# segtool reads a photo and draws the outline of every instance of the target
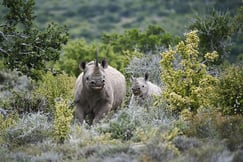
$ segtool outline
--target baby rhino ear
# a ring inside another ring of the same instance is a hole
[[[145,81],[147,81],[149,76],[150,75],[146,72],[144,77]]]
[[[131,75],[130,80],[130,81],[134,81],[135,79],[133,75]]]
[[[108,63],[104,58],[101,62],[101,65],[104,69],[108,67]]]

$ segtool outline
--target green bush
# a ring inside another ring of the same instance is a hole
[[[230,150],[234,150],[240,147],[243,141],[242,135],[243,131],[243,125],[241,124],[243,121],[242,117],[239,115],[224,115],[221,113],[217,111],[203,111],[199,112],[196,114],[194,114],[188,111],[184,111],[182,115],[181,113],[180,120],[177,121],[178,126],[185,136],[189,137],[206,138],[211,140],[216,139],[223,140],[223,138],[226,145]]]
[[[243,115],[243,70],[243,66],[239,66],[233,65],[234,66],[227,67],[222,73],[220,78],[219,79],[219,84],[217,88],[218,96],[218,100],[217,98],[215,105],[216,103],[219,108],[219,110],[225,114],[231,115],[238,114]]]
[[[103,43],[107,45],[111,45],[114,49],[115,54],[116,53],[120,53],[124,50],[127,50],[132,51],[135,49],[142,53],[150,53],[162,48],[167,48],[171,45],[173,45],[178,42],[178,38],[174,38],[171,34],[167,33],[163,28],[157,25],[150,25],[143,31],[141,31],[137,29],[133,29],[127,30],[122,34],[115,34],[117,33],[109,34],[104,34],[102,40]]]
[[[215,63],[218,64],[222,63],[230,54],[231,41],[230,37],[231,38],[234,32],[233,29],[233,19],[231,18],[229,13],[225,13],[213,11],[211,14],[205,17],[197,17],[195,21],[189,26],[189,29],[198,31],[198,37],[200,38],[199,47],[200,54],[199,55],[201,59],[204,59],[204,55],[208,52],[217,51],[219,55],[219,57]]]
[[[38,113],[34,113],[30,114],[27,114],[22,117],[18,121],[17,123],[7,129],[6,130],[6,134],[5,132],[4,139],[7,141],[5,142],[11,143],[11,146],[22,145],[30,143],[43,141],[43,140],[48,138],[51,137],[52,131],[52,123],[51,125],[49,120],[48,122],[48,118],[46,114]]]
[[[73,40],[68,42],[63,48],[63,53],[60,58],[55,65],[55,68],[58,70],[64,71],[65,73],[70,74],[77,76],[80,74],[79,63],[82,61],[91,61],[95,59],[95,54],[96,48],[94,44],[90,44],[84,40],[82,39],[80,40]]]
[[[134,133],[135,130],[137,125],[139,125],[139,121],[134,120],[131,115],[125,112],[123,112],[119,114],[116,120],[112,120],[110,123],[108,128],[101,128],[100,131],[104,133],[110,133],[112,139],[120,139],[124,141],[128,141],[129,140],[133,137]]]
[[[4,135],[3,134],[8,128],[13,126],[17,124],[18,123],[18,119],[19,119],[18,115],[13,115],[15,114],[11,113],[5,116],[2,114],[0,114],[0,129],[1,131],[0,136]]]
[[[40,30],[34,26],[34,22],[35,16],[33,12],[35,1],[33,0],[15,0],[11,1],[3,0],[1,4],[7,8],[7,9],[0,27],[1,35],[0,44],[1,48],[0,52],[5,66],[10,69],[15,69],[35,79],[39,79],[38,73],[48,70],[48,62],[58,60],[60,54],[61,46],[67,42],[68,36],[67,29],[58,25],[53,23],[49,24],[46,29]]]
[[[226,139],[225,142],[230,151],[236,150],[241,147],[242,147],[243,140],[242,136],[243,132],[243,120],[242,116],[238,115],[234,116],[226,116],[223,120],[218,121],[218,123],[221,123],[217,125],[217,129],[219,133],[219,138],[222,139]]]
[[[18,91],[14,91],[13,90],[12,95],[8,100],[5,100],[5,104],[4,107],[9,110],[16,112],[19,114],[30,113],[34,112],[43,111],[47,108],[46,107],[44,99],[38,97],[33,95],[33,91],[27,91],[29,92],[23,91],[24,92]]]
[[[153,53],[165,48],[178,42],[178,39],[167,33],[160,27],[151,25],[144,31],[140,31],[137,29],[128,30],[123,33],[125,34],[115,34],[117,33],[103,35],[101,43],[93,42],[89,43],[82,39],[78,40],[70,41],[67,45],[63,47],[63,54],[55,65],[56,69],[64,71],[68,74],[73,74],[77,77],[80,73],[79,65],[80,61],[91,61],[95,59],[95,55],[97,48],[99,52],[99,58],[105,58],[109,64],[123,73],[125,73],[125,69],[128,65],[132,58],[142,56],[143,53]]]
[[[72,100],[73,96],[74,89],[75,83],[75,77],[69,76],[66,74],[60,74],[55,76],[51,73],[49,72],[44,75],[43,75],[41,80],[39,81],[38,82],[37,88],[33,91],[34,95],[45,100],[46,100],[47,107],[46,111],[52,113],[54,112],[55,99],[60,97],[64,99],[68,99]]]
[[[32,95],[33,83],[35,82],[28,77],[27,76],[15,71],[5,70],[0,72],[1,83],[0,88],[0,107],[4,109],[9,110],[16,112],[23,113],[28,112],[37,111],[40,100],[39,100]]]
[[[114,49],[114,47],[108,44],[103,44],[95,42],[91,43],[85,42],[87,41],[80,39],[82,40],[77,40],[71,41],[65,46],[63,48],[63,54],[60,58],[55,65],[55,69],[63,71],[67,73],[68,74],[78,76],[80,73],[79,64],[82,60],[87,62],[95,60],[95,54],[98,49],[98,53],[99,61],[101,61],[101,59],[106,59],[108,62],[108,64],[122,72],[125,72],[125,68],[133,57],[141,55],[141,54],[133,50],[130,51],[124,48],[123,47],[122,51],[116,52]]]

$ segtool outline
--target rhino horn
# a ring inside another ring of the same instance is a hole
[[[95,62],[97,68],[98,66],[98,49],[96,49],[96,61]]]

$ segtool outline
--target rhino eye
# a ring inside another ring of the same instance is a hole
[[[89,77],[86,77],[87,82],[89,79]]]

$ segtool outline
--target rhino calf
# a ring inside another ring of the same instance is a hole
[[[74,100],[76,108],[75,111],[75,116],[82,124],[84,119],[88,118],[87,121],[90,125],[94,122],[98,122],[101,118],[111,110],[116,110],[122,103],[126,93],[126,83],[124,75],[114,68],[108,65],[108,63],[103,59],[99,65],[98,60],[96,56],[96,61],[92,61],[86,64],[85,62],[80,63],[80,69],[84,71],[79,75],[76,81],[75,88]]]
[[[143,104],[143,101],[147,99],[148,98],[152,97],[154,95],[158,96],[160,95],[162,91],[160,87],[152,83],[148,80],[148,72],[147,74],[146,72],[144,77],[135,78],[131,77],[132,83],[132,95],[131,99],[130,104],[139,103],[139,104]]]

